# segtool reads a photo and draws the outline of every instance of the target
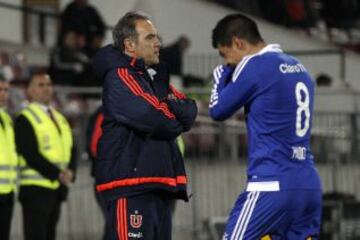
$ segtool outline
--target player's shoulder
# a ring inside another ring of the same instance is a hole
[[[233,73],[232,77],[232,81],[234,82],[240,77],[242,77],[254,74],[255,72],[256,74],[256,66],[258,61],[260,61],[256,58],[259,56],[255,55],[247,55],[249,56],[245,56],[236,66]]]

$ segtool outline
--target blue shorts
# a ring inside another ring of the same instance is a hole
[[[261,239],[282,240],[300,240],[319,239],[320,230],[322,207],[322,192],[319,190],[288,190],[286,191],[262,192],[255,191],[251,192],[244,192],[240,194],[230,214],[226,227],[223,240],[257,240]]]
[[[107,203],[106,216],[106,227],[105,240],[129,240],[133,239],[160,240],[171,240],[171,230],[172,226],[171,219],[171,206],[172,200],[153,194],[144,194],[131,197],[118,199]]]

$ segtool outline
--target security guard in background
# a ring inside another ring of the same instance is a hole
[[[0,240],[8,240],[10,235],[10,231],[14,202],[14,196],[16,176],[17,159],[14,136],[13,125],[12,121],[9,115],[5,112],[4,107],[6,106],[9,95],[9,83],[0,75]]]
[[[32,76],[27,89],[31,102],[26,108],[21,111],[15,121],[15,135],[17,150],[20,155],[20,163],[19,182],[20,186],[19,199],[22,206],[24,232],[25,240],[52,240],[56,239],[56,226],[60,216],[60,210],[61,202],[66,199],[67,191],[67,186],[73,181],[74,175],[75,163],[72,133],[69,124],[63,115],[50,106],[53,94],[53,89],[51,80],[47,74],[37,73]]]

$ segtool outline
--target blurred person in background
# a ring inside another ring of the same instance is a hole
[[[95,168],[95,172],[97,183],[96,189],[102,194],[106,203],[106,215],[108,228],[106,234],[108,240],[134,238],[152,240],[170,240],[172,227],[171,214],[171,203],[173,199],[182,199],[188,202],[187,188],[187,181],[183,159],[175,140],[180,134],[190,129],[196,117],[197,111],[195,102],[173,88],[169,83],[169,73],[167,68],[159,62],[160,41],[155,27],[146,14],[138,12],[129,12],[119,20],[113,31],[114,45],[109,45],[99,50],[94,59],[94,68],[99,76],[104,79],[103,102],[104,121],[102,125],[103,132],[98,145],[98,157]]]
[[[187,36],[183,35],[176,39],[176,41],[168,45],[161,48],[160,51],[160,60],[167,63],[169,68],[170,74],[181,76],[183,75],[183,59],[185,52],[189,49],[191,44],[190,40]]]
[[[210,116],[217,121],[223,121],[229,118],[236,112],[244,107],[248,132],[249,154],[246,189],[239,196],[229,216],[223,239],[239,240],[244,239],[285,239],[298,240],[319,239],[322,207],[322,194],[320,178],[314,163],[314,159],[310,147],[311,124],[314,101],[314,82],[305,67],[295,58],[284,53],[278,44],[266,44],[261,36],[256,23],[251,19],[241,14],[233,14],[225,17],[218,22],[212,32],[212,44],[224,60],[224,64],[216,67],[213,72],[214,82],[210,103]]]
[[[52,240],[56,239],[56,228],[60,215],[61,204],[66,198],[69,184],[74,180],[75,162],[75,154],[73,143],[72,131],[65,117],[50,105],[53,95],[53,89],[51,80],[48,74],[40,73],[34,73],[30,79],[27,88],[31,103],[24,109],[20,112],[15,121],[15,137],[17,150],[20,155],[20,162],[19,183],[20,187],[19,198],[22,207],[24,232],[25,240]]]
[[[322,9],[322,15],[325,21],[328,33],[329,40],[337,40],[333,39],[332,30],[336,29],[338,30],[334,32],[339,32],[339,30],[344,30],[347,35],[349,41],[351,38],[351,30],[356,24],[357,20],[359,20],[360,14],[360,2],[356,0],[344,0],[340,1],[334,0],[323,0],[322,3],[323,8]]]
[[[55,84],[60,85],[65,85],[69,86],[82,85],[82,82],[87,80],[85,77],[85,72],[90,70],[89,59],[77,46],[77,33],[74,31],[69,31],[65,33],[64,32],[61,42],[60,46],[56,47],[51,55],[50,69],[49,73]]]
[[[286,1],[284,0],[274,0],[270,1],[266,0],[258,0],[259,8],[260,15],[266,20],[275,24],[283,25],[287,23],[287,18]]]
[[[287,21],[286,26],[292,28],[296,28],[301,29],[308,33],[309,33],[310,26],[311,27],[315,26],[315,24],[310,8],[308,1],[302,0],[286,0],[285,2],[287,13]]]
[[[89,43],[85,48],[85,52],[87,55],[89,59],[92,59],[100,48],[103,46],[103,37],[100,35],[94,35],[90,42]],[[94,70],[90,64],[88,71],[86,71],[83,77],[85,81],[82,81],[82,86],[96,86],[101,87],[102,85],[102,80],[95,74]]]
[[[103,46],[103,42],[104,38],[103,36],[99,34],[95,34],[91,39],[89,43],[85,46],[85,52],[86,54],[90,59],[93,58],[97,51]]]
[[[10,234],[11,223],[13,211],[14,201],[14,193],[16,188],[17,166],[18,163],[17,158],[14,135],[13,124],[12,120],[8,113],[5,110],[8,101],[9,95],[9,84],[4,77],[0,75],[0,240],[9,240]]]
[[[61,15],[61,31],[60,36],[61,36],[68,31],[74,31],[78,34],[84,35],[85,41],[85,50],[89,48],[93,44],[94,38],[99,38],[102,40],[104,38],[106,27],[104,22],[101,16],[97,10],[92,6],[88,4],[88,0],[74,0],[67,5],[65,9]]]
[[[320,73],[316,78],[316,83],[317,87],[331,87],[333,80],[331,76],[325,73]]]
[[[87,148],[88,158],[91,163],[91,169],[90,173],[93,178],[95,178],[95,165],[98,158],[98,142],[102,134],[102,130],[101,125],[103,124],[104,116],[102,110],[102,106],[100,106],[90,116],[87,128],[86,134]],[[94,182],[94,190],[95,198],[97,203],[100,208],[104,218],[105,225],[103,235],[103,239],[106,239],[106,217],[106,206],[103,197],[100,193],[96,191],[96,186]]]
[[[170,72],[170,75],[175,76],[180,78],[181,82],[179,87],[205,86],[205,80],[200,77],[188,74],[184,74],[183,70],[184,66],[183,63],[185,54],[189,49],[191,45],[190,39],[185,35],[181,35],[172,43],[166,46],[160,47],[160,61],[167,64]],[[176,84],[173,81],[172,84]]]

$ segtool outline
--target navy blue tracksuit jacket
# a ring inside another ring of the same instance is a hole
[[[94,67],[96,72],[103,80],[103,105],[104,121],[102,126],[103,133],[98,146],[98,160],[95,167],[95,172],[97,183],[97,190],[103,192],[105,199],[111,200],[151,191],[167,191],[171,197],[187,200],[187,194],[186,190],[187,182],[183,159],[175,142],[175,138],[182,133],[189,130],[195,120],[197,109],[195,102],[189,99],[169,85],[169,74],[165,65],[160,64],[153,67],[155,74],[151,80],[143,61],[139,59],[131,58],[109,44],[100,50],[94,58]]]

